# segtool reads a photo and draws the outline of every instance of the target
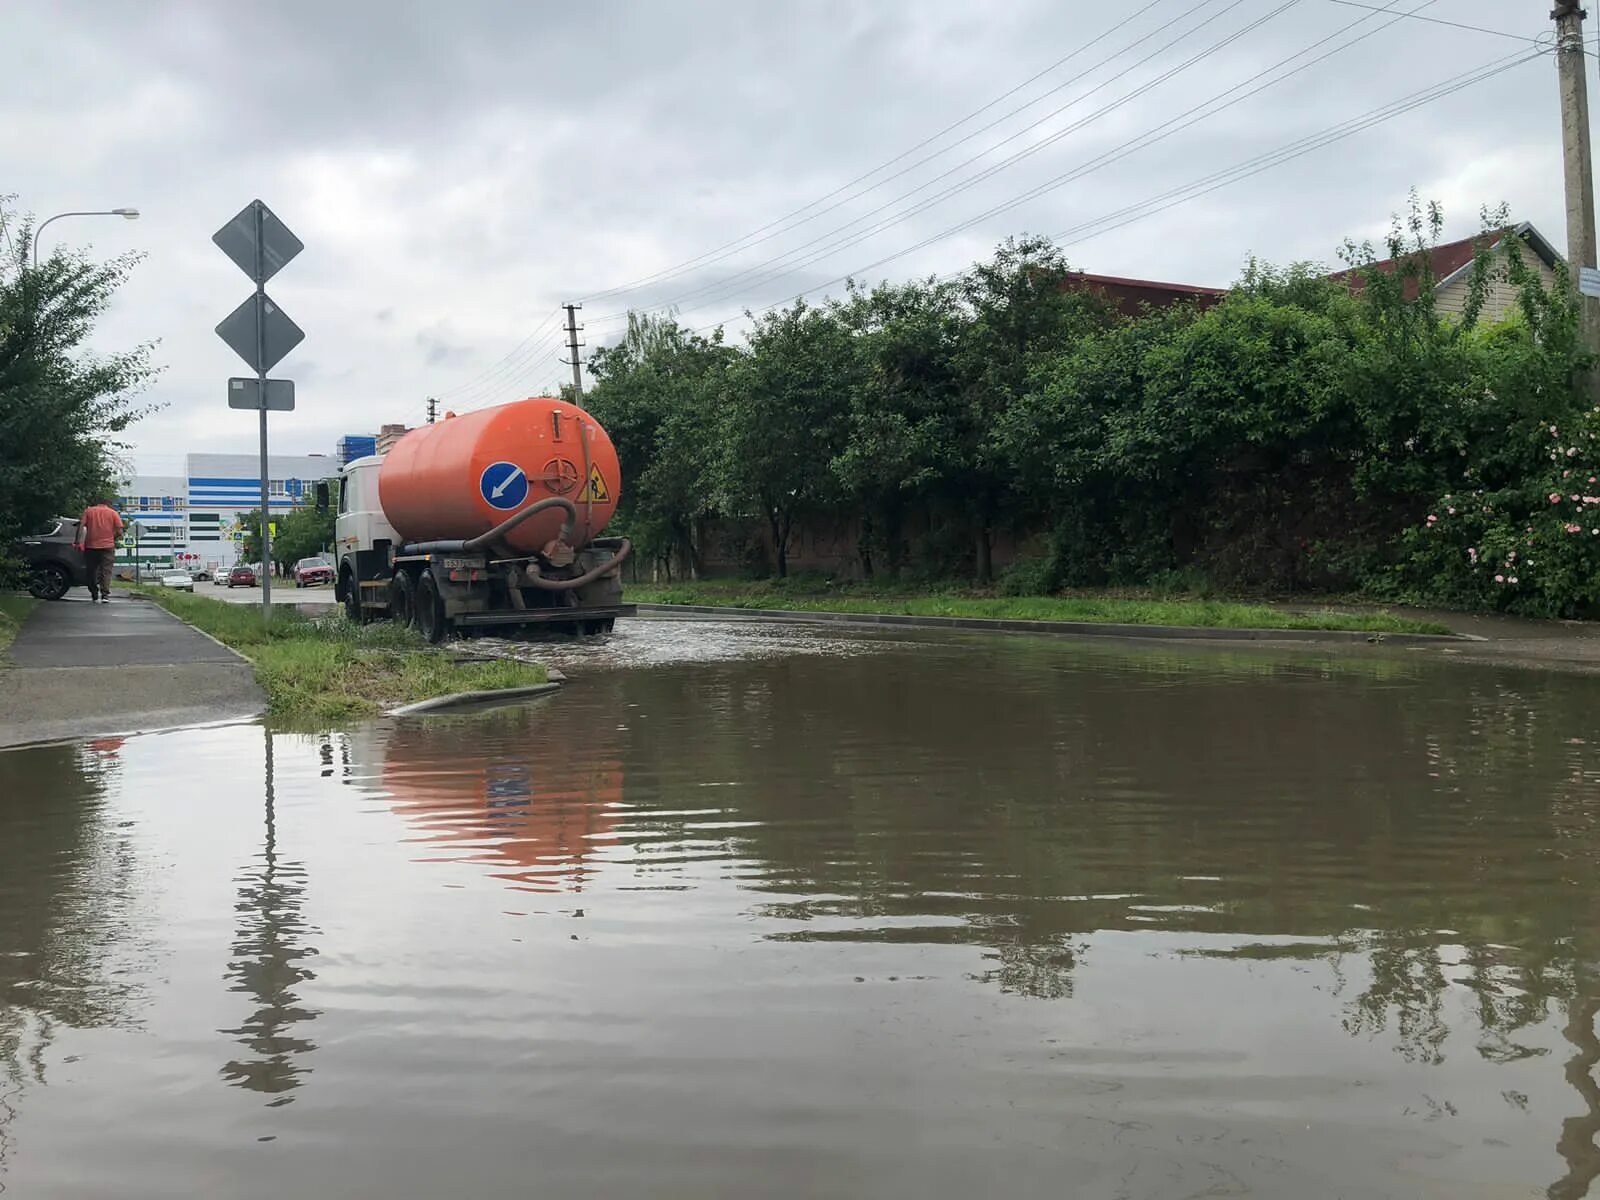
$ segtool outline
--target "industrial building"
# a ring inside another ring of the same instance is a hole
[[[116,505],[130,527],[116,556],[119,563],[159,566],[181,561],[190,566],[211,568],[235,562],[237,542],[242,539],[239,518],[260,507],[259,457],[248,454],[188,454],[184,476],[133,476],[124,482]],[[333,456],[315,455],[269,457],[269,510],[276,515],[313,501],[316,481],[337,477],[340,463]]]

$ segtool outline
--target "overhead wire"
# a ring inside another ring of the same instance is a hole
[[[838,284],[860,273],[944,239],[1143,150],[1295,76],[1381,32],[1405,14],[1391,12],[1392,19],[1287,71],[1283,69],[1372,19],[1372,15],[1361,16],[1289,56],[1068,171],[900,251],[821,284],[814,285],[772,307],[779,307],[821,288]],[[769,273],[761,282],[771,282],[798,271],[932,207],[943,197],[935,196],[882,220],[876,225],[822,249],[782,271]],[[1277,72],[1283,72],[1250,90],[1243,89]],[[1390,10],[1402,0],[1390,0]],[[1424,0],[1419,9],[1436,1]]]
[[[526,346],[537,338],[560,316],[562,309],[558,304],[543,321],[508,353],[475,376],[454,387],[434,393],[436,397],[442,399],[453,396],[470,388],[481,380],[494,373],[504,364],[508,362]]]
[[[1538,50],[1493,61],[1352,119],[1183,186],[1051,236],[1060,245],[1072,245],[1142,220],[1249,178],[1460,91],[1544,56],[1548,51]],[[758,315],[781,308],[816,291],[909,252],[910,248],[857,271],[756,311]],[[692,332],[698,333],[727,324],[732,318],[696,327]],[[958,270],[940,278],[948,280],[965,273]]]
[[[844,248],[914,212],[925,210],[1003,171],[1151,91],[1302,2],[1287,0],[1272,10],[1100,108],[970,176],[917,203],[905,213],[889,218],[862,234],[849,235],[831,245],[823,254],[813,253],[807,262]],[[775,271],[771,268],[853,228],[993,154],[999,148],[1048,121],[1117,80],[1113,78],[1095,86],[1050,113],[938,175],[819,236],[724,279],[681,294],[650,309],[655,310],[674,307],[705,296],[710,303],[752,285],[745,284],[730,288],[736,281],[757,275],[764,284],[793,271]],[[1130,71],[1149,63],[1200,29],[1239,7],[1243,0],[1237,0],[1133,64]],[[1128,46],[1100,64],[1107,65],[1133,46]],[[620,319],[624,313],[595,321]]]
[[[1134,205],[1049,236],[1053,242],[1064,246],[1077,244],[1239,182],[1343,140],[1365,130],[1545,56],[1545,51],[1536,51],[1494,61],[1299,140]]]
[[[1453,21],[1439,17],[1410,14],[1413,19],[1429,23],[1536,44],[1549,41],[1548,34],[1544,39],[1534,36],[1521,35],[1500,30]],[[1376,12],[1383,10],[1373,5],[1354,0],[1327,0],[1331,3],[1353,8],[1365,9]]]
[[[953,150],[1069,86],[1074,80],[1063,82],[975,130],[955,142],[859,192],[848,195],[843,194],[934,143],[1106,40],[1119,30],[1129,28],[1144,14],[1170,0],[1152,0],[1127,18],[1120,18],[1110,28],[960,119],[949,124],[894,157],[803,206],[737,238],[676,265],[584,297],[586,303],[636,291],[723,259],[790,231]],[[1104,63],[1091,67],[1083,74],[1091,74]],[[843,195],[836,203],[818,207]],[[1170,21],[1160,28],[1169,28],[1176,21]],[[1215,1],[1203,0],[1202,7]]]

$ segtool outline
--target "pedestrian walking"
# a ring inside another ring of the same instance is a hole
[[[116,543],[125,526],[119,515],[102,496],[94,500],[80,518],[77,539],[78,548],[83,551],[88,571],[88,586],[92,603],[109,603]]]

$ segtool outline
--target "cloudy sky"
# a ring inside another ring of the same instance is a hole
[[[547,3],[543,0],[276,0],[270,5],[114,0],[13,0],[5,19],[9,66],[0,77],[0,194],[41,219],[60,210],[137,205],[144,217],[61,220],[46,234],[108,255],[135,249],[146,255],[96,339],[106,349],[152,340],[163,371],[149,398],[165,406],[135,431],[140,470],[175,474],[185,450],[252,451],[255,418],[225,407],[224,379],[245,369],[211,331],[250,285],[210,242],[212,232],[258,195],[307,243],[268,290],[308,337],[273,373],[297,381],[299,410],[273,419],[274,450],[329,453],[338,435],[421,418],[427,395],[463,410],[548,389],[563,378],[555,306],[581,300],[590,345],[616,337],[625,309],[673,304],[696,327],[726,320],[737,337],[742,310],[838,290],[841,277],[899,278],[956,271],[1011,233],[1059,234],[1073,264],[1094,272],[1224,286],[1247,258],[1332,260],[1342,239],[1381,236],[1412,187],[1445,205],[1449,237],[1474,232],[1480,206],[1502,202],[1565,245],[1555,64],[1548,53],[1484,79],[1468,74],[1547,49],[1549,0],[1367,0],[1376,7],[1482,27],[1479,31],[1377,13],[1341,0],[844,0]],[[1409,112],[1388,107],[1465,75],[1466,86]],[[1332,144],[1320,138],[1369,114],[1388,118]]]

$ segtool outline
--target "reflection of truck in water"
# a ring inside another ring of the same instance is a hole
[[[623,795],[623,772],[614,747],[589,731],[577,738],[563,712],[546,705],[517,706],[472,717],[472,755],[462,755],[463,726],[447,720],[415,720],[362,727],[345,735],[357,777],[407,823],[413,841],[428,847],[417,861],[476,863],[514,889],[541,892],[582,892],[618,827]]]
[[[624,611],[618,568],[631,550],[628,539],[598,537],[615,511],[621,484],[617,455],[607,434],[587,411],[557,398],[537,397],[457,416],[410,431],[384,456],[352,460],[342,474],[336,530],[337,563],[336,596],[354,621],[383,616],[417,627],[429,641],[438,642],[454,631],[490,626],[545,624],[569,632],[604,633]]]

